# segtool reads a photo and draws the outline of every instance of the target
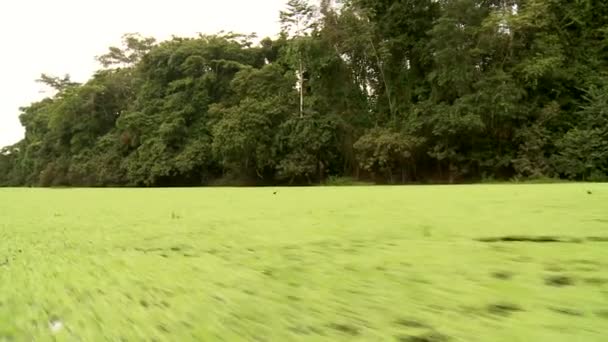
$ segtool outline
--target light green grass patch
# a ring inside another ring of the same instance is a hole
[[[514,185],[217,189],[0,189],[0,341],[47,340],[72,341],[115,340],[204,341],[341,341],[605,341],[608,313],[608,184],[562,184],[558,185]]]

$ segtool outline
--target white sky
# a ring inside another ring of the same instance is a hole
[[[168,39],[171,35],[192,36],[198,33],[216,33],[221,30],[243,33],[257,32],[260,37],[273,36],[279,32],[278,13],[284,6],[286,0],[108,0],[17,0],[13,1],[0,1],[0,147],[14,143],[23,138],[23,129],[18,121],[19,108],[44,97],[44,86],[34,81],[43,73],[59,76],[69,73],[74,81],[84,82],[98,67],[93,57],[105,53],[108,47],[120,45],[121,37],[124,33],[140,33],[145,36],[152,36],[160,40]]]

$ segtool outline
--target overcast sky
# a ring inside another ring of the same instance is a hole
[[[119,45],[123,34],[136,32],[163,40],[173,35],[182,36],[192,36],[198,33],[215,33],[222,30],[246,33],[256,32],[260,36],[273,36],[279,31],[278,16],[286,1],[282,0],[107,0],[17,0],[19,1],[0,1],[0,147],[14,143],[22,138],[23,130],[18,120],[19,108],[44,97],[44,87],[35,81],[42,72],[58,76],[69,73],[75,81],[84,82],[98,67],[93,57],[104,53],[110,45]]]

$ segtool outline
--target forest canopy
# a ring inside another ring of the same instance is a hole
[[[484,179],[558,177],[567,179],[600,181],[608,179],[608,2],[591,0],[375,0],[315,1],[291,0],[279,15],[283,29],[274,39],[229,33],[159,41],[135,34],[124,35],[123,46],[111,47],[99,58],[100,68],[86,83],[77,83],[68,78],[43,74],[39,81],[55,89],[55,95],[21,108],[20,120],[26,131],[24,140],[0,150],[0,186],[190,186],[216,184],[307,184],[321,182],[330,177],[350,177],[390,183],[478,181]]]

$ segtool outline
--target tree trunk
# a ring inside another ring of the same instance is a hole
[[[393,106],[391,94],[389,86],[380,57],[371,37],[370,38],[369,40],[375,55],[377,64],[385,87],[385,94],[386,94],[389,106],[389,110],[391,115],[391,119],[393,118],[394,114],[394,106]]]
[[[324,177],[324,173],[325,167],[322,161],[320,159],[318,162],[318,180],[320,184],[323,181]]]
[[[449,183],[452,184],[453,184],[454,180],[453,169],[453,164],[451,160],[450,159],[449,166]]]
[[[441,160],[437,159],[437,165],[438,173],[440,181],[443,181],[443,174],[442,169]]]
[[[301,118],[303,117],[304,97],[304,82],[303,67],[302,58],[300,55],[299,60],[299,69],[300,89],[300,108],[299,113]]]

